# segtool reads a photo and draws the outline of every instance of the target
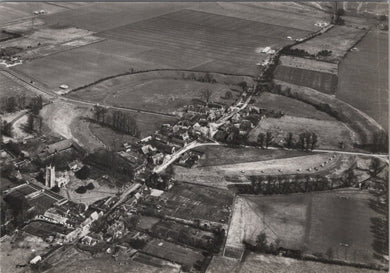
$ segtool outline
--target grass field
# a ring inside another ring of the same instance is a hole
[[[364,35],[366,31],[359,29],[347,26],[338,26],[336,25],[328,31],[321,35],[309,40],[305,42],[292,47],[293,49],[298,48],[306,51],[310,54],[316,54],[320,51],[325,49],[327,50],[331,50],[332,54],[324,59],[324,60],[337,63],[358,40]],[[342,39],[339,38],[342,37]]]
[[[306,153],[298,151],[271,150],[266,150],[255,148],[233,148],[222,146],[212,146],[205,148],[199,148],[199,151],[202,151],[204,153],[198,162],[198,166],[201,167],[219,165],[250,162],[253,161],[258,161],[276,159],[286,158],[307,155]]]
[[[186,79],[191,75],[198,77],[204,77],[205,73],[196,73],[169,71],[159,71],[134,74],[112,78],[69,94],[70,97],[77,98],[117,106],[146,110],[163,113],[170,113],[187,104],[191,104],[191,100],[195,98],[201,98],[201,89],[208,89],[212,91],[211,101],[219,101],[224,103],[231,104],[234,100],[227,100],[221,99],[230,88],[241,89],[236,84],[244,79],[251,84],[252,79],[247,77],[231,77],[216,75],[215,79],[222,81],[227,83],[209,83]]]
[[[269,131],[273,133],[274,141],[279,142],[284,140],[288,132],[292,132],[296,141],[298,140],[299,134],[306,131],[316,133],[318,137],[318,147],[324,149],[335,149],[339,147],[339,143],[342,141],[350,148],[354,141],[353,137],[353,132],[341,122],[337,121],[322,120],[288,116],[284,116],[278,119],[276,118],[269,118],[263,119],[250,133],[248,138],[252,141],[256,141],[259,133]]]
[[[387,131],[389,122],[388,117],[388,77],[389,73],[388,66],[388,33],[374,30],[368,33],[361,42],[356,45],[358,51],[349,52],[346,57],[340,64],[340,69],[338,87],[336,96],[361,110],[373,118]]]
[[[11,273],[26,272],[26,267],[17,267],[17,265],[25,265],[29,263],[29,261],[37,255],[45,253],[49,244],[39,237],[27,234],[24,234],[22,239],[20,239],[15,242],[11,242],[11,238],[6,239],[3,236],[0,246],[0,257],[2,262],[0,264],[0,269],[2,273]]]
[[[255,105],[261,108],[265,108],[283,112],[287,115],[296,117],[300,117],[313,119],[334,121],[335,119],[327,114],[323,112],[319,111],[313,106],[295,99],[280,95],[269,93],[262,93],[256,100]]]
[[[296,85],[280,81],[274,81],[278,84],[282,85],[282,86],[291,88],[292,94],[297,94],[299,97],[299,99],[316,106],[320,106],[326,104],[328,104],[333,112],[337,113],[337,117],[350,128],[352,129],[354,133],[353,139],[359,143],[371,143],[373,134],[379,130],[379,126],[378,123],[367,115],[364,115],[364,113],[353,107],[343,101],[332,96],[327,95],[310,88]]]
[[[371,245],[373,241],[374,235],[371,229],[371,217],[375,217],[376,213],[370,208],[368,202],[370,195],[367,191],[360,191],[350,189],[325,192],[316,192],[309,194],[299,194],[264,196],[248,196],[240,197],[236,204],[233,215],[233,224],[230,229],[226,245],[240,245],[242,239],[253,241],[260,232],[265,231],[269,243],[279,238],[281,246],[294,249],[301,249],[304,253],[335,260],[343,260],[358,263],[379,263],[373,257],[374,252]],[[339,244],[348,244],[344,246]]]
[[[109,147],[115,150],[123,149],[122,144],[126,142],[130,143],[137,142],[141,138],[151,135],[157,130],[160,129],[161,124],[170,123],[176,120],[176,118],[172,117],[157,116],[146,114],[134,114],[133,116],[135,119],[138,127],[140,131],[140,138],[135,137],[115,131],[107,127],[104,127],[98,124],[86,121],[86,125],[89,126],[89,129],[94,136],[107,147]]]

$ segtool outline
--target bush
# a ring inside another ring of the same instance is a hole
[[[80,170],[75,173],[75,175],[78,179],[85,180],[87,177],[88,179],[89,173],[90,175],[90,170],[87,166],[83,166]]]
[[[74,191],[79,194],[83,194],[86,193],[87,190],[85,186],[81,186],[79,187]]]
[[[86,188],[87,190],[91,190],[95,188],[93,183],[88,183],[90,184],[87,184]]]
[[[60,187],[59,189],[58,185],[55,185],[51,190],[56,193],[60,192]]]

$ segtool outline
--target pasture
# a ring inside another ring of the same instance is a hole
[[[134,137],[130,135],[118,132],[110,128],[102,126],[96,123],[85,121],[94,138],[96,138],[105,146],[111,149],[115,150],[119,150],[123,149],[122,143],[133,143],[139,141],[139,139],[153,134],[156,130],[160,129],[161,124],[171,123],[177,119],[174,117],[170,117],[158,116],[146,114],[140,114],[136,113],[131,116],[135,119],[137,126],[140,131],[140,138]]]
[[[258,136],[261,132],[272,132],[275,142],[282,143],[289,132],[293,133],[295,141],[297,141],[300,133],[305,132],[311,132],[317,134],[318,138],[317,147],[323,149],[337,149],[342,140],[349,148],[355,140],[354,137],[354,132],[341,122],[337,121],[312,119],[308,118],[288,116],[284,116],[280,118],[266,118],[260,121],[258,125],[249,133],[249,140],[256,141]]]
[[[389,122],[388,117],[388,82],[389,78],[388,57],[388,33],[379,31],[371,30],[356,46],[358,51],[350,51],[340,63],[339,78],[336,97],[345,101],[369,115],[374,119],[387,131]]]
[[[291,116],[322,120],[327,120],[332,121],[336,119],[323,112],[317,110],[314,106],[292,98],[276,94],[265,92],[260,95],[256,100],[255,105],[259,107],[277,111],[283,111],[286,115]]]
[[[208,89],[212,91],[211,101],[217,101],[230,104],[233,100],[229,100],[221,99],[230,88],[241,89],[236,84],[245,78],[249,83],[253,79],[242,77],[233,77],[215,76],[216,80],[226,81],[227,84],[223,83],[212,83],[197,81],[189,77],[204,77],[205,73],[194,73],[170,71],[158,71],[132,74],[124,76],[116,77],[76,91],[69,94],[70,97],[111,105],[130,108],[146,110],[163,113],[172,113],[181,107],[187,104],[191,104],[191,100],[195,98],[201,98],[201,90]],[[213,74],[209,74],[213,77]]]
[[[200,151],[204,153],[198,162],[198,166],[201,167],[221,165],[229,164],[242,163],[254,161],[261,161],[266,160],[286,158],[299,156],[306,155],[306,153],[298,151],[274,150],[265,150],[253,147],[238,148],[234,148],[223,146],[210,146],[208,147],[201,147],[196,150]]]
[[[263,196],[251,196],[247,195],[237,198],[233,214],[233,221],[228,234],[227,245],[239,246],[242,238],[254,243],[258,234],[265,232],[269,243],[279,239],[282,247],[302,250],[304,254],[310,254],[332,260],[342,260],[357,263],[374,264],[379,262],[373,258],[374,251],[371,245],[375,235],[371,228],[371,217],[375,217],[376,213],[369,207],[370,194],[366,191],[361,191],[353,189],[345,189],[323,192],[315,192],[308,194],[298,194]]]

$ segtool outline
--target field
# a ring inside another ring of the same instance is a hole
[[[81,30],[97,32],[96,35],[107,40],[75,48],[70,49],[48,56],[30,61],[17,66],[13,69],[26,73],[51,88],[55,88],[64,83],[72,88],[76,88],[108,76],[128,72],[132,69],[136,71],[160,68],[175,68],[252,75],[256,74],[256,63],[265,58],[267,54],[255,53],[259,47],[271,46],[275,48],[279,48],[289,42],[286,36],[299,37],[306,36],[314,28],[294,28],[289,24],[272,24],[265,22],[260,22],[253,16],[248,15],[249,20],[235,11],[235,7],[225,9],[227,14],[232,10],[231,16],[223,15],[219,9],[217,14],[183,8],[197,7],[191,3],[154,4],[152,8],[148,3],[119,3],[108,8],[103,12],[99,8],[106,7],[106,3],[94,3],[75,10],[68,10],[55,14],[41,17],[49,28],[73,27]],[[207,3],[211,7],[215,7],[215,3]],[[276,14],[282,14],[283,10],[278,10]],[[300,21],[304,18],[293,18]]]
[[[294,28],[309,31],[314,31],[319,29],[315,25],[316,21],[328,20],[328,15],[316,8],[306,6],[301,3],[291,2],[263,2],[259,3],[253,2],[229,2],[207,3],[203,2],[196,5],[193,9],[195,9],[210,12],[217,14],[231,16],[239,18],[252,20],[258,22],[281,26],[288,27],[294,26]],[[294,38],[299,38],[295,36],[291,36]]]
[[[204,261],[204,256],[199,252],[182,246],[158,239],[155,239],[150,242],[144,247],[143,251],[154,256],[155,256],[184,265],[192,266],[198,261]]]
[[[299,260],[271,255],[258,254],[254,253],[249,253],[245,256],[245,260],[241,263],[224,257],[214,256],[206,272],[207,273],[221,273],[225,272],[248,273],[267,273],[271,272],[286,273],[296,272],[303,273],[310,272],[333,273],[374,273],[379,271],[347,266],[336,265],[317,262]]]
[[[359,143],[370,143],[373,134],[379,130],[379,126],[377,122],[366,114],[341,100],[338,99],[333,96],[327,95],[310,88],[296,85],[276,80],[275,82],[285,87],[291,88],[291,93],[299,96],[299,100],[303,101],[317,107],[323,105],[328,104],[333,112],[337,114],[337,118],[344,123],[353,130],[354,134],[353,139]]]
[[[49,263],[53,266],[46,272],[51,273],[55,273],[59,272],[64,273],[81,273],[90,272],[103,273],[107,272],[116,273],[136,272],[143,273],[178,273],[177,269],[167,265],[162,266],[158,268],[153,266],[141,263],[130,259],[128,256],[126,260],[118,260],[108,255],[102,255],[97,257],[93,257],[84,252],[78,250],[73,247],[72,247],[64,252],[59,252],[49,259]]]
[[[252,147],[242,148],[232,148],[224,146],[211,146],[206,148],[202,147],[198,149],[200,151],[204,153],[198,162],[197,166],[202,167],[220,165],[240,163],[255,161],[259,161],[275,159],[279,159],[299,156],[306,155],[306,153],[298,151],[272,150],[265,150]]]
[[[275,71],[275,77],[276,79],[288,82],[295,84],[309,87],[328,94],[333,94],[336,92],[337,84],[337,75],[329,73],[300,68],[293,67],[289,66],[278,65]]]
[[[374,251],[372,247],[374,236],[371,226],[371,217],[375,217],[376,213],[369,207],[370,194],[366,191],[351,190],[316,192],[309,194],[299,194],[264,196],[248,196],[240,197],[234,210],[232,225],[229,231],[227,242],[227,246],[234,246],[239,247],[243,238],[253,242],[261,231],[266,232],[268,243],[280,238],[280,245],[292,249],[301,249],[304,253],[335,260],[343,260],[358,263],[379,263],[373,257]]]
[[[316,54],[320,51],[325,49],[327,50],[331,50],[332,54],[324,59],[324,60],[336,63],[338,63],[341,59],[354,44],[362,38],[366,31],[360,29],[347,26],[338,26],[336,25],[325,33],[310,40],[292,47],[294,49],[301,49],[306,51],[310,54]],[[339,38],[342,37],[342,39]]]
[[[338,88],[336,96],[361,110],[373,118],[387,131],[388,127],[388,77],[389,73],[388,68],[388,33],[372,30],[356,46],[359,50],[349,52],[340,64]]]
[[[35,95],[29,91],[25,86],[13,80],[12,76],[5,72],[1,71],[0,74],[0,95],[2,98],[7,97],[21,95]]]
[[[46,10],[50,14],[54,14],[65,10],[65,8],[57,5],[53,5],[49,3],[45,2],[36,2],[32,3],[30,2],[18,3],[6,2],[1,3],[1,7],[0,26],[17,20],[28,18],[33,16],[33,12],[37,10],[42,10],[42,9]]]
[[[286,36],[303,37],[309,32],[297,29],[268,24],[192,10],[181,10],[150,19],[108,30],[99,34],[102,37],[154,47],[150,52],[146,52],[145,57],[156,63],[162,63],[166,60],[176,60],[179,66],[183,68],[182,61],[188,59],[196,59],[198,63],[186,65],[187,68],[206,70],[208,65],[216,61],[228,61],[233,63],[237,62],[247,69],[245,74],[252,74],[256,71],[254,64],[256,59],[261,58],[256,52],[256,48],[264,46],[270,46],[278,48],[287,42]],[[217,72],[237,73],[237,67],[221,66]],[[157,41],[158,47],[155,47]]]
[[[354,141],[353,132],[341,122],[337,121],[317,120],[306,118],[288,116],[284,116],[278,119],[276,118],[268,118],[261,120],[259,124],[250,132],[249,137],[250,141],[256,141],[257,137],[260,132],[272,132],[274,137],[274,141],[279,142],[284,140],[288,132],[292,132],[296,141],[298,140],[298,135],[303,132],[312,132],[317,134],[318,138],[318,148],[325,149],[335,149],[339,148],[339,144],[342,140],[349,149]]]
[[[17,265],[25,265],[29,263],[29,261],[37,255],[44,253],[49,245],[40,238],[29,234],[24,234],[22,240],[16,240],[16,242],[11,242],[12,239],[10,237],[6,238],[6,236],[1,238],[0,249],[0,260],[2,261],[0,264],[0,271],[3,273],[11,273],[26,272],[26,267],[17,267]]]
[[[346,169],[350,167],[355,160],[354,156],[342,155],[337,155],[333,159],[331,154],[322,153],[314,154],[308,154],[301,156],[296,155],[290,158],[285,158],[282,156],[278,159],[274,159],[259,161],[245,162],[233,164],[213,165],[203,167],[185,168],[177,166],[174,167],[174,176],[176,180],[224,189],[231,188],[235,183],[250,184],[248,175],[269,175],[304,174],[319,174],[331,177],[337,176]],[[320,164],[324,164],[323,168]]]
[[[338,72],[338,68],[337,64],[332,63],[328,62],[324,62],[311,59],[304,58],[291,56],[287,55],[282,55],[279,60],[280,64],[284,66],[298,68],[311,70],[333,74],[337,74]]]
[[[193,220],[197,219],[206,220],[214,222],[227,223],[230,215],[230,211],[229,209],[233,200],[233,196],[229,191],[216,189],[192,184],[182,183],[175,183],[175,185],[169,192],[165,192],[160,198],[160,200],[168,200],[168,204],[162,206],[160,213],[184,219]]]
[[[86,88],[72,92],[68,96],[85,100],[122,107],[145,110],[162,113],[172,113],[181,107],[187,104],[191,104],[191,100],[195,98],[201,98],[201,90],[208,89],[213,92],[210,101],[219,101],[223,103],[231,104],[234,100],[229,100],[221,99],[230,88],[241,89],[236,84],[245,79],[248,83],[252,83],[252,79],[248,77],[231,77],[209,74],[212,77],[217,80],[217,83],[210,83],[198,81],[188,78],[192,76],[197,77],[204,77],[206,73],[194,73],[175,71],[158,71],[152,72],[138,73],[117,77],[103,81]],[[219,83],[218,80],[228,82]]]
[[[268,93],[262,93],[256,100],[255,105],[259,107],[277,111],[283,111],[286,115],[290,116],[307,118],[312,119],[325,120],[334,121],[335,119],[327,114],[323,112],[319,111],[313,106],[295,99],[280,95],[276,94]]]

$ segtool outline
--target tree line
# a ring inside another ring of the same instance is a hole
[[[132,136],[138,137],[140,134],[136,121],[131,114],[116,110],[111,109],[97,105],[92,108],[93,115],[92,116],[92,120],[104,126],[106,126],[118,131],[126,133]]]
[[[43,104],[43,100],[41,96],[37,96],[31,97],[32,96],[27,96],[23,94],[23,95],[14,96],[10,96],[1,98],[0,103],[0,108],[1,112],[5,112],[10,113],[20,110],[26,109],[30,109],[34,112],[32,113],[38,114],[40,109],[42,109]]]

